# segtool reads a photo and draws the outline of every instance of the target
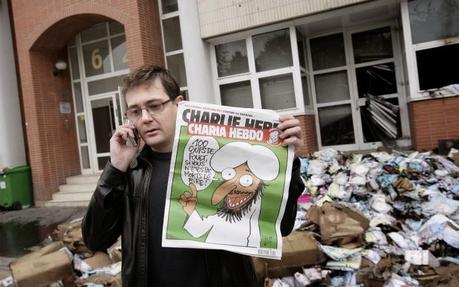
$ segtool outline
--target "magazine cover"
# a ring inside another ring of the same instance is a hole
[[[162,246],[169,247],[220,249],[253,256],[280,259],[282,255],[282,242],[280,226],[288,195],[293,157],[293,147],[282,147],[278,129],[279,115],[273,111],[238,108],[184,101],[179,104],[177,115],[176,128],[167,193],[163,230]]]

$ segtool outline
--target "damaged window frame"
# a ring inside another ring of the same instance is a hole
[[[382,145],[381,141],[372,142],[365,140],[363,133],[363,127],[359,109],[365,106],[366,102],[366,98],[359,98],[358,93],[357,78],[356,71],[358,68],[393,63],[395,68],[395,82],[398,90],[394,93],[381,95],[377,98],[384,99],[398,99],[400,117],[401,133],[397,135],[397,139],[410,136],[406,96],[404,69],[402,62],[402,54],[399,31],[396,21],[380,21],[372,23],[332,30],[325,33],[310,35],[307,39],[308,60],[310,69],[312,97],[316,119],[316,126],[319,148],[331,148],[343,150],[352,150],[371,149],[376,147]],[[354,143],[338,145],[331,145],[323,146],[318,111],[321,108],[342,106],[343,105],[350,105],[352,111],[352,115],[354,134]],[[392,57],[364,62],[356,63],[354,56],[352,41],[352,35],[363,32],[380,29],[385,27],[390,27],[391,31],[392,49]],[[312,60],[310,40],[328,35],[339,34],[340,32],[344,38],[344,50],[346,62],[344,66],[340,66],[319,70],[312,69]],[[346,72],[348,80],[350,99],[324,103],[318,103],[315,87],[315,76],[332,72],[338,72],[341,71]]]
[[[459,44],[459,35],[455,35],[447,38],[438,38],[438,39],[425,42],[413,43],[413,33],[410,16],[409,3],[408,5],[409,0],[402,0],[400,4],[402,25],[403,29],[403,37],[406,49],[406,63],[408,68],[409,88],[411,99],[437,97],[445,97],[454,96],[453,94],[449,95],[443,95],[437,92],[443,87],[429,89],[425,90],[421,90],[421,83],[420,83],[417,57],[417,52],[425,50],[434,49],[456,44]],[[459,84],[459,83],[450,83],[453,84]],[[412,0],[417,1],[419,0]]]

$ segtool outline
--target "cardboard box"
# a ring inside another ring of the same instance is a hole
[[[18,287],[35,287],[46,286],[51,283],[60,280],[66,279],[73,276],[72,263],[68,250],[62,249],[37,258],[33,258],[17,263],[11,265],[10,267],[14,278]]]
[[[121,244],[122,246],[121,237],[119,237],[117,241],[111,247],[107,249],[107,252],[113,263],[117,262],[122,260],[122,250]]]
[[[253,258],[254,265],[258,278],[262,280],[267,276],[271,278],[274,278],[286,276],[290,276],[295,273],[295,271],[300,270],[304,266],[313,266],[321,263],[325,261],[325,257],[319,248],[318,244],[312,233],[308,232],[297,231],[292,233],[288,236],[283,238],[283,247],[282,260],[276,260],[257,258]]]
[[[64,241],[64,237],[65,238],[67,233],[76,228],[80,228],[81,226],[81,221],[74,221],[76,222],[59,224],[56,229],[52,234],[51,236],[54,241]]]
[[[361,246],[363,242],[363,237],[365,232],[369,226],[369,220],[362,214],[358,211],[336,203],[325,202],[322,206],[313,205],[308,212],[308,219],[312,222],[320,227],[321,237],[321,243],[327,245],[336,245],[349,248]]]
[[[454,154],[453,159],[454,163],[458,166],[459,166],[459,152],[458,152]]]
[[[93,269],[95,269],[111,265],[112,263],[111,259],[110,258],[107,253],[101,252],[96,252],[93,257],[91,257],[83,261],[87,264]]]
[[[24,262],[30,261],[36,259],[45,255],[56,251],[64,247],[64,246],[63,242],[59,241],[57,242],[53,242],[47,245],[36,251],[32,252],[20,257],[15,261],[11,263],[11,265],[15,265]]]

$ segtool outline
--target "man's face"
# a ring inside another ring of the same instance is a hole
[[[215,205],[219,203],[223,200],[227,209],[238,210],[246,206],[251,203],[253,198],[257,195],[257,189],[262,181],[252,173],[246,163],[245,163],[233,168],[228,168],[222,171],[222,176],[225,181],[216,189],[212,197],[212,204]]]
[[[162,152],[169,152],[172,150],[175,127],[175,122],[177,110],[177,103],[183,99],[180,95],[174,100],[164,105],[164,109],[160,112],[151,116],[146,109],[142,110],[141,116],[134,124],[145,143],[155,151]],[[147,104],[153,104],[158,105],[170,99],[169,98],[160,80],[156,79],[150,84],[132,88],[126,94],[126,103],[128,108],[145,108]]]

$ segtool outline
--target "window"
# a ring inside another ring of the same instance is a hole
[[[162,13],[165,14],[172,12],[174,12],[178,10],[177,0],[161,0],[162,8]]]
[[[344,48],[344,42],[342,33],[338,33],[340,34],[335,34],[318,38],[311,39],[310,44],[311,45],[312,63],[313,70],[322,70],[336,67],[345,66],[346,62]]]
[[[257,72],[292,66],[292,61],[291,46],[289,34],[289,29],[276,31],[253,36],[253,43],[255,62],[256,70]]]
[[[239,107],[271,109],[281,111],[304,110],[300,103],[309,104],[309,94],[306,74],[304,52],[304,43],[302,37],[293,27],[279,30],[262,33],[254,34],[247,38],[214,45],[214,55],[215,75],[218,88],[217,92],[220,97],[221,104]],[[304,58],[294,64],[294,55]],[[294,91],[304,90],[302,96]]]
[[[103,23],[97,24],[81,32],[81,41],[85,76],[88,77],[102,75],[109,73],[128,69],[128,62],[126,45],[126,41],[124,33],[124,26],[117,22],[105,22]],[[74,80],[80,78],[76,54],[72,53],[77,50],[72,48],[71,47],[70,52],[72,64],[72,75]]]
[[[252,96],[250,86],[250,81],[243,81],[241,82],[232,83],[228,84],[220,85],[220,89],[221,101],[223,105],[238,107],[253,108]]]
[[[127,53],[125,36],[123,35],[112,39],[111,42],[113,57],[114,70],[116,71],[128,68]]]
[[[393,31],[391,26],[375,27],[371,29],[364,27],[357,29],[345,29],[341,33],[326,34],[309,39],[311,63],[310,72],[313,97],[315,101],[320,138],[319,146],[330,146],[345,145],[350,149],[365,148],[370,147],[376,142],[380,142],[388,139],[393,140],[401,136],[399,98],[402,93],[396,71],[400,67],[395,56],[396,46],[393,41]]]
[[[278,109],[287,109],[296,107],[295,98],[292,75],[288,73],[287,75],[283,75],[263,78],[259,79],[260,92],[261,96],[262,106],[264,108],[277,110]]]
[[[87,77],[111,72],[111,65],[109,56],[109,52],[108,41],[104,40],[92,44],[84,45],[83,48],[83,56],[84,60],[85,74]]]
[[[375,29],[363,32],[356,33],[352,35],[352,39],[354,58],[356,64],[367,62],[380,60],[393,57],[392,41],[391,36],[391,32],[389,27],[382,27],[384,28]]]
[[[162,30],[166,65],[168,70],[170,71],[177,81],[180,87],[181,93],[186,96],[188,91],[187,86],[186,72],[185,65],[180,24],[180,18],[177,0],[162,0],[159,1],[161,13]]]
[[[244,40],[243,40],[233,42],[219,45],[215,46],[216,53],[218,72],[218,76],[221,77],[233,75],[248,72],[249,70],[247,55],[246,44]]]
[[[455,70],[452,65],[454,65],[452,59],[456,59],[456,62],[459,54],[459,44],[455,44],[453,45],[443,46],[435,48],[421,50],[416,52],[417,65],[418,71],[419,85],[421,90],[436,89],[452,84],[459,84],[459,73],[451,71]]]
[[[411,36],[406,35],[407,46],[411,51],[409,60],[416,64],[414,70],[409,72],[414,85],[411,89],[413,94],[418,93],[419,96],[431,94],[428,90],[439,89],[449,85],[459,83],[459,77],[456,73],[452,73],[447,67],[454,66],[459,50],[459,42],[458,38],[459,34],[459,2],[452,0],[409,0],[406,5],[402,5],[402,16],[409,19],[409,27],[404,27],[405,30],[410,30]]]
[[[81,32],[81,42],[84,43],[90,41],[96,40],[107,36],[107,32],[106,23],[104,22],[105,23],[100,23],[92,26],[92,27]]]
[[[176,17],[165,19],[163,21],[163,28],[164,36],[165,48],[166,52],[177,51],[175,50],[180,50],[182,49],[182,45],[180,27],[180,21],[178,16]]]
[[[180,87],[186,87],[187,85],[185,70],[185,66],[184,62],[183,53],[181,53],[172,55],[166,57],[168,66],[168,68],[177,81]]]
[[[459,35],[459,2],[454,0],[417,0],[408,2],[412,39],[413,44],[415,44],[454,37]]]

